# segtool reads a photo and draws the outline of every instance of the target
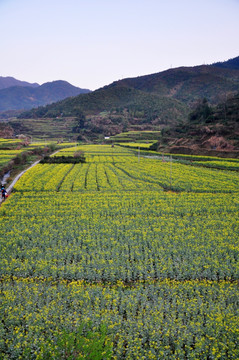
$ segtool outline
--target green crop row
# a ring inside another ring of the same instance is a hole
[[[39,279],[10,278],[6,277],[0,283],[2,293],[1,310],[2,322],[0,344],[0,358],[5,359],[38,359],[36,360],[67,358],[66,351],[59,357],[59,340],[63,340],[63,351],[67,344],[64,334],[77,333],[79,326],[86,322],[91,324],[91,331],[96,332],[103,323],[107,325],[107,335],[104,345],[113,348],[113,356],[108,357],[103,351],[100,359],[159,359],[182,360],[186,359],[201,360],[213,359],[232,360],[238,359],[239,355],[238,342],[238,300],[239,294],[237,285],[227,282],[191,281],[183,282],[169,281],[137,283],[132,286],[127,286],[119,281],[114,285],[89,284],[77,281],[70,282]],[[75,350],[75,343],[72,343],[68,358],[80,359],[88,357],[77,357]]]
[[[9,360],[107,359],[122,359],[217,360],[239,359],[238,343],[239,339],[238,287],[239,271],[239,221],[238,172],[201,168],[173,162],[137,157],[131,150],[87,145],[84,152],[88,162],[84,164],[40,164],[25,173],[15,186],[15,190],[0,208],[1,222],[0,249],[0,359]],[[92,349],[93,343],[96,348],[85,356],[80,349]],[[63,150],[71,156],[76,149]],[[162,191],[171,188],[181,192]]]

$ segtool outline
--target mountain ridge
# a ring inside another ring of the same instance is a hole
[[[25,87],[27,86],[32,87],[36,87],[41,86],[37,83],[31,83],[24,81],[18,80],[13,77],[7,76],[8,77],[4,77],[0,76],[0,90],[14,86],[20,86]]]
[[[233,69],[222,68],[210,65],[198,65],[200,66],[188,67],[181,67],[170,69],[157,73],[141,76],[134,78],[128,78],[117,81],[103,88],[108,88],[120,85],[132,87],[141,90],[174,98],[184,102],[191,106],[195,101],[195,100],[206,96],[213,105],[220,101],[225,88],[227,92],[237,92],[239,88],[239,70]],[[215,86],[219,87],[221,91],[217,91],[215,96]],[[188,96],[191,91],[192,97]]]
[[[33,119],[32,126],[34,126],[34,119],[62,119],[73,118],[76,123],[73,129],[74,137],[80,139],[96,139],[100,136],[110,136],[121,132],[134,130],[138,131],[145,130],[158,131],[165,128],[177,126],[182,127],[187,123],[188,116],[201,100],[205,98],[210,106],[214,107],[221,103],[225,103],[226,99],[239,93],[239,70],[236,65],[239,57],[223,63],[223,67],[216,64],[173,68],[157,73],[119,80],[87,94],[82,94],[65,99],[46,106],[41,106],[20,114],[19,119],[23,125],[25,119]]]
[[[222,68],[237,69],[239,69],[239,55],[238,57],[232,58],[226,61],[222,62],[217,62],[211,65],[214,66]]]
[[[64,116],[76,116],[77,111],[82,112],[87,116],[96,115],[104,110],[113,111],[120,107],[122,111],[124,107],[131,111],[132,106],[139,111],[147,110],[144,112],[148,114],[148,99],[145,110],[143,102],[139,102],[141,96],[144,92],[144,98],[153,97],[152,103],[155,104],[155,108],[150,107],[152,113],[159,117],[165,112],[162,106],[162,112],[158,111],[163,99],[170,99],[178,105],[180,103],[183,110],[182,116],[186,115],[185,106],[190,111],[200,99],[206,98],[210,104],[214,106],[223,101],[228,96],[234,95],[239,92],[239,70],[233,69],[223,68],[211,65],[200,65],[193,67],[181,67],[166,70],[158,73],[119,80],[87,94],[81,94],[77,96],[42,108],[34,109],[22,114],[20,118],[27,117],[47,117],[63,115]],[[132,99],[133,94],[135,95],[135,100]],[[165,124],[165,119],[161,122]],[[154,100],[158,99],[158,103]]]
[[[0,90],[0,112],[11,110],[25,110],[55,102],[73,96],[84,93],[90,92],[90,90],[76,87],[65,81],[61,80],[56,80],[58,81],[49,82],[36,86],[29,86],[17,85],[8,87]]]

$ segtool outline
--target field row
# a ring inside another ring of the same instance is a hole
[[[49,193],[43,192],[14,193],[11,197],[11,202],[6,202],[5,206],[1,208],[2,226],[5,230],[4,237],[1,241],[1,273],[24,277],[33,276],[60,279],[84,279],[88,281],[96,281],[113,282],[119,280],[127,282],[139,280],[171,278],[178,280],[197,279],[220,280],[234,280],[239,278],[239,247],[238,238],[239,228],[238,199],[236,195],[226,194],[219,196],[215,194],[169,194],[161,192],[142,192],[116,193],[108,192],[84,193],[69,197],[68,194],[53,192]]]
[[[238,191],[239,187],[239,174],[228,171],[222,171],[213,169],[209,169],[181,164],[177,162],[171,162],[169,161],[165,162],[155,159],[141,158],[139,162],[136,162],[134,166],[132,166],[128,163],[120,164],[116,164],[116,167],[127,173],[130,176],[136,179],[141,178],[151,182],[161,184],[162,187],[178,191],[182,191],[205,192],[209,191],[214,192],[231,192]]]
[[[198,192],[208,191],[223,192],[238,191],[239,185],[239,175],[235,174],[230,171],[219,171],[216,169],[229,170],[239,170],[239,159],[230,159],[226,160],[210,157],[202,157],[192,156],[193,161],[186,164],[180,163],[176,160],[170,161],[170,156],[163,156],[154,152],[149,152],[149,156],[120,146],[116,146],[113,148],[109,145],[101,145],[95,146],[89,145],[87,146],[79,146],[76,148],[67,149],[67,154],[73,155],[74,150],[84,151],[87,163],[101,163],[108,164],[112,163],[126,173],[132,178],[142,180],[143,176],[144,181],[160,185],[164,188],[179,191],[200,191]],[[178,155],[174,157],[184,159],[184,155]],[[210,169],[198,167],[198,165],[210,167]],[[189,160],[191,156],[185,155],[185,158]]]
[[[104,154],[108,155],[117,154],[128,154],[133,152],[131,150],[121,147],[117,146],[105,145],[77,145],[77,144],[73,147],[68,147],[70,148],[60,150],[58,153],[60,156],[65,154],[66,153],[73,155],[75,151],[76,152],[79,151],[83,151],[86,155],[89,154],[95,154],[93,155]]]
[[[205,167],[221,169],[238,171],[239,169],[239,162],[238,160],[233,161],[229,161],[223,160],[218,161],[214,160],[216,161],[199,161],[194,163],[197,165],[203,166]]]
[[[148,359],[191,360],[234,360],[239,358],[238,314],[239,244],[239,225],[238,172],[209,169],[156,159],[138,158],[128,149],[86,145],[86,164],[40,164],[25,173],[15,186],[15,190],[0,208],[1,223],[0,250],[0,289],[1,293],[0,312],[0,358],[4,360],[52,360],[76,358],[76,335],[82,324],[87,324],[95,334],[103,323],[107,331],[106,343],[112,348],[114,360]],[[74,155],[74,147],[60,154]],[[162,189],[180,190],[179,192],[167,191]]]
[[[155,189],[162,190],[161,186],[155,182],[154,185],[149,181],[142,179],[135,180],[135,179],[129,176],[123,171],[115,166],[111,163],[106,164],[102,163],[87,163],[85,164],[59,164],[39,164],[27,172],[18,182],[15,186],[15,190],[20,191],[69,191],[86,191],[90,190],[94,191],[113,190],[125,190],[150,189],[154,188]]]
[[[239,358],[239,349],[237,345],[238,335],[238,302],[239,294],[237,285],[226,282],[215,283],[204,281],[200,282],[196,281],[180,282],[171,281],[140,283],[130,287],[119,282],[113,286],[92,285],[81,282],[56,282],[40,280],[10,278],[6,278],[0,284],[2,292],[2,306],[0,310],[4,325],[1,330],[0,347],[0,358],[5,359],[60,359],[56,355],[59,351],[59,346],[64,343],[63,333],[68,334],[77,331],[82,322],[89,322],[93,331],[97,330],[102,323],[106,325],[108,330],[107,341],[113,348],[113,359],[151,359],[156,360],[160,359],[179,360],[190,359],[194,360],[221,359],[234,360]]]
[[[158,160],[141,158],[140,161],[135,161],[135,157],[125,156],[121,156],[115,163],[114,158],[103,156],[105,161],[101,162],[98,161],[99,156],[94,156],[93,162],[73,165],[71,164],[40,164],[28,171],[19,181],[15,186],[15,190],[20,191],[26,191],[33,190],[40,191],[44,190],[55,191],[78,191],[93,190],[97,191],[108,190],[141,190],[160,190],[164,189],[178,191],[201,192],[217,192],[226,193],[239,191],[239,174],[235,172],[221,171],[193,166],[189,166],[178,163],[163,162]]]

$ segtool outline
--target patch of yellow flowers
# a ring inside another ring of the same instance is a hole
[[[95,147],[86,145],[92,160],[84,164],[38,165],[27,172],[15,186],[15,191],[1,207],[1,225],[0,282],[1,296],[0,359],[46,359],[46,350],[51,359],[56,359],[57,342],[64,331],[73,332],[84,322],[88,322],[93,332],[103,323],[108,327],[107,342],[113,345],[113,359],[239,359],[238,340],[238,300],[239,292],[237,284],[239,273],[238,261],[239,245],[238,241],[239,225],[238,174],[177,164],[172,164],[145,158],[139,159],[127,150],[116,150],[121,154],[111,156],[111,146]],[[173,184],[185,192],[163,192],[171,172]]]

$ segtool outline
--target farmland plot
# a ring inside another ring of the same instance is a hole
[[[176,163],[170,164],[150,159],[139,159],[127,150],[115,149],[112,157],[110,146],[101,148],[88,146],[90,161],[84,164],[38,165],[25,174],[16,185],[15,191],[1,208],[2,226],[0,262],[1,288],[1,313],[3,321],[1,326],[0,359],[46,359],[56,359],[59,354],[59,342],[64,332],[76,331],[82,322],[89,322],[93,332],[102,324],[107,324],[107,343],[112,346],[112,359],[235,359],[239,358],[238,345],[238,280],[239,274],[238,257],[239,209],[238,190],[239,178],[236,172],[197,168]],[[170,185],[171,175],[172,189],[177,180],[177,192],[163,190]]]

